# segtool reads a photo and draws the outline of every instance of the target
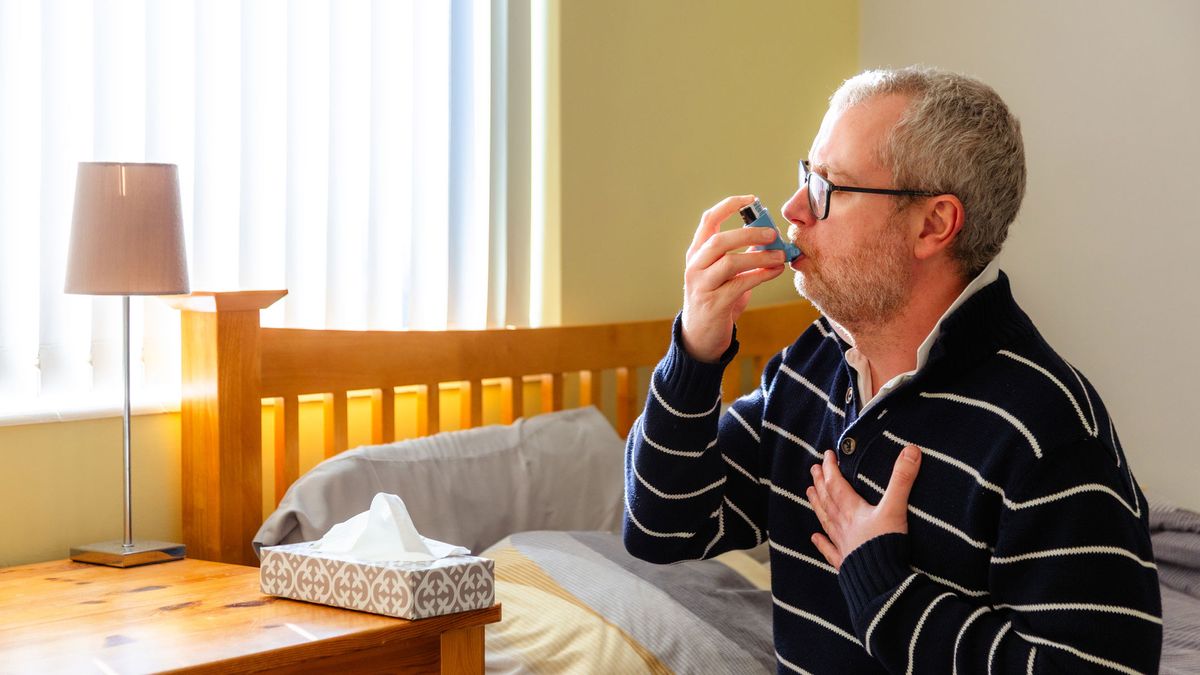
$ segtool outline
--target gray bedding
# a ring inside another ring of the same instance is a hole
[[[1162,594],[1164,626],[1163,652],[1160,672],[1166,675],[1200,674],[1200,514],[1182,509],[1152,504],[1149,517]]]

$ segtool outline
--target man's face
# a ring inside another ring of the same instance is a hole
[[[908,301],[913,273],[913,249],[905,214],[896,212],[894,197],[836,191],[830,195],[829,218],[817,221],[809,208],[806,188],[800,188],[784,206],[782,212],[791,224],[789,235],[805,254],[792,263],[797,291],[831,319],[848,327],[883,323],[895,317]],[[890,172],[880,163],[877,152],[888,131],[897,123],[907,102],[900,96],[876,97],[846,110],[827,112],[809,155],[810,167],[836,185],[883,188],[893,187]]]

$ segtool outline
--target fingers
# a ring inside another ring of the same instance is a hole
[[[774,241],[777,233],[774,229],[757,227],[743,227],[714,233],[694,249],[689,249],[687,261],[688,266],[692,268],[708,268],[732,252],[747,247],[767,245]],[[771,253],[776,251],[768,250],[761,253]]]
[[[827,486],[827,480],[824,476],[822,465],[814,465],[811,470],[813,477],[813,485],[811,489],[814,493],[812,501],[820,521],[827,531],[829,530],[829,511],[836,509],[836,505],[831,498]]]
[[[906,514],[909,497],[920,467],[921,453],[917,446],[909,445],[903,449],[895,462],[891,478],[879,504],[879,508],[888,512],[896,512]]]
[[[838,465],[835,453],[831,450],[827,450],[824,454],[822,462],[822,473],[824,477],[825,489],[831,500],[840,505],[851,496],[859,497],[842,475]]]
[[[815,486],[811,486],[806,489],[806,495],[823,529],[829,531],[829,518],[825,509],[825,505],[821,497],[817,492]]]
[[[733,297],[742,295],[753,288],[782,274],[786,268],[781,262],[773,262],[776,258],[772,256],[767,256],[767,264],[758,265],[737,273],[731,277],[723,277],[714,270],[713,277],[708,277],[703,281],[695,282],[702,285],[717,284],[712,290],[718,289],[723,285],[722,291]],[[775,251],[769,251],[764,253],[780,253],[779,261],[783,260],[781,252]],[[751,261],[738,262],[738,266],[745,264],[753,264]],[[759,254],[735,254],[740,256],[758,255]]]
[[[785,261],[785,254],[778,250],[758,250],[741,253],[724,253],[708,266],[707,270],[722,278],[728,279],[742,272],[761,268],[782,267]]]
[[[840,569],[842,558],[837,548],[825,535],[818,533],[814,533],[811,537],[812,542],[827,561],[836,569]]]
[[[730,196],[704,212],[701,216],[699,223],[687,253],[688,259],[708,240],[720,231],[721,223],[738,210],[752,203],[755,199],[754,195]]]

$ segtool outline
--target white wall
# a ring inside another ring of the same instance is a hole
[[[923,63],[976,75],[996,88],[1022,122],[1029,170],[1027,195],[1001,259],[1018,299],[1051,343],[1090,378],[1106,400],[1137,478],[1150,496],[1200,510],[1200,439],[1197,433],[1200,317],[1200,81],[1200,2],[1159,0],[1136,2],[1065,0],[988,3],[953,0],[861,0],[860,57],[863,68]]]

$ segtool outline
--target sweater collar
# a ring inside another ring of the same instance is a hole
[[[995,281],[980,289],[942,320],[940,333],[930,348],[927,365],[931,366],[936,363],[941,367],[963,368],[1005,347],[1038,334],[1032,322],[1013,298],[1008,276],[1001,270]]]

